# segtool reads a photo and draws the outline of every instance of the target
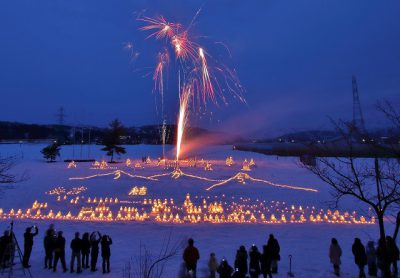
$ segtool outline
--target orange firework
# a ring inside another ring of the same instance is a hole
[[[161,95],[163,95],[164,89],[163,90],[164,82],[164,76],[163,78],[165,67],[168,65],[169,61],[169,55],[167,51],[158,54],[158,62],[153,75],[154,87],[154,91],[158,90],[159,91]]]
[[[150,34],[147,38],[153,37],[153,36],[157,38],[158,39],[166,38],[170,38],[174,36],[175,32],[179,30],[181,26],[179,25],[181,24],[171,23],[167,22],[162,16],[160,16],[156,18],[145,17],[138,19],[149,24],[139,29],[144,31],[151,30],[156,30],[154,33]]]
[[[176,160],[179,161],[179,157],[181,152],[181,148],[183,136],[183,132],[184,132],[187,120],[188,108],[188,101],[191,94],[191,90],[190,86],[184,86],[182,94],[180,96],[180,108],[178,122],[177,139],[177,143]]]
[[[171,40],[171,43],[174,48],[175,53],[177,58],[186,59],[188,58],[195,59],[196,55],[195,54],[195,47],[193,43],[188,38],[188,34],[187,32],[183,32],[173,36]]]
[[[210,76],[208,69],[207,62],[203,48],[199,48],[199,55],[201,62],[202,81],[203,93],[203,101],[206,102],[206,97],[210,98],[211,100],[215,102],[215,94],[213,85],[211,81]]]

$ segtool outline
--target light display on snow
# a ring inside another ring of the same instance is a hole
[[[147,194],[147,187],[144,186],[140,187],[135,186],[135,187],[132,188],[128,194],[128,195],[133,196],[143,196]]]
[[[72,161],[68,163],[67,167],[68,169],[73,168],[77,168],[77,163],[76,165],[75,161]]]
[[[232,166],[234,163],[233,157],[231,156],[230,156],[226,158],[225,164],[228,166]]]
[[[100,161],[96,161],[92,164],[92,168],[90,169],[103,169],[101,170],[108,169],[116,169],[116,167],[113,167],[109,166],[107,162],[103,160],[104,161],[98,162]]]
[[[64,212],[60,210],[56,212],[49,208],[48,203],[34,202],[31,207],[25,210],[19,209],[10,209],[8,213],[0,208],[0,219],[41,219],[81,221],[98,221],[102,222],[125,221],[150,221],[181,224],[186,223],[255,223],[262,224],[309,223],[356,224],[374,224],[376,218],[359,215],[355,212],[344,212],[319,209],[312,206],[290,205],[284,202],[275,201],[267,202],[263,200],[246,198],[230,199],[223,197],[195,196],[193,199],[188,193],[180,206],[172,199],[157,199],[145,198],[140,200],[132,201],[109,197],[98,197],[86,198],[82,196],[77,196],[69,200],[65,200]],[[81,206],[77,200],[82,200]]]
[[[80,187],[74,187],[68,190],[61,186],[62,187],[57,187],[49,191],[45,192],[45,194],[50,195],[77,195],[87,190],[87,187],[82,186]]]

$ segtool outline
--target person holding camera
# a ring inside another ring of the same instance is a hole
[[[33,239],[37,234],[38,236],[38,228],[35,226],[34,226],[26,228],[24,235],[24,245],[23,262],[23,266],[24,268],[28,268],[32,266],[28,264],[30,263],[29,262],[32,250],[33,244]],[[36,231],[32,233],[32,230]]]

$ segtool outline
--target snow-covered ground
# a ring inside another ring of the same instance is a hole
[[[64,214],[69,211],[76,216],[82,206],[90,206],[85,201],[89,197],[116,198],[120,201],[142,202],[144,197],[161,200],[173,198],[176,205],[182,206],[188,192],[195,203],[203,197],[227,203],[226,207],[233,202],[244,202],[246,198],[250,198],[249,204],[255,204],[264,201],[266,205],[279,203],[283,206],[297,206],[328,210],[330,197],[329,188],[308,172],[300,167],[297,158],[287,158],[235,151],[229,146],[213,146],[202,149],[194,154],[199,160],[204,159],[211,162],[213,171],[205,171],[203,167],[181,167],[184,173],[204,177],[215,180],[224,180],[240,172],[245,158],[249,161],[252,157],[257,165],[248,174],[254,178],[279,184],[316,189],[316,192],[274,187],[266,183],[248,180],[243,184],[235,180],[208,191],[206,189],[217,182],[196,179],[186,176],[175,179],[168,175],[152,180],[133,178],[123,175],[117,180],[115,175],[104,176],[83,180],[69,180],[75,177],[83,177],[115,171],[117,169],[101,170],[91,169],[91,163],[78,163],[76,168],[68,170],[65,162],[45,163],[40,152],[44,145],[36,144],[24,144],[20,145],[0,145],[0,155],[16,155],[20,157],[20,161],[15,170],[28,172],[29,180],[0,191],[0,206],[7,214],[13,207],[16,213],[19,208],[25,212],[35,201],[48,203],[47,213],[51,208],[55,213],[60,210]],[[205,277],[207,260],[211,252],[215,252],[219,259],[224,257],[233,265],[236,250],[241,244],[249,248],[253,243],[260,247],[265,244],[269,234],[273,233],[280,242],[281,252],[280,273],[275,277],[285,277],[289,269],[288,255],[293,255],[293,271],[296,277],[333,277],[332,268],[327,255],[331,237],[336,237],[343,248],[342,267],[344,277],[357,277],[357,272],[351,252],[351,245],[354,237],[359,237],[365,243],[369,240],[375,240],[378,234],[377,224],[362,224],[304,223],[267,224],[259,223],[236,224],[190,223],[177,224],[157,223],[153,218],[147,221],[89,222],[62,220],[57,221],[51,220],[24,219],[15,221],[15,231],[20,243],[23,243],[23,232],[26,227],[35,224],[39,225],[40,233],[36,239],[31,259],[33,277],[49,277],[56,275],[43,268],[44,251],[42,245],[43,233],[50,223],[55,223],[56,229],[63,231],[68,243],[72,238],[75,231],[85,232],[98,231],[110,235],[113,239],[110,277],[122,277],[124,267],[131,258],[135,259],[139,253],[139,247],[144,245],[151,252],[157,255],[166,237],[171,233],[173,242],[192,237],[200,251],[201,258],[198,265],[200,277]],[[116,159],[123,162],[130,157],[136,163],[144,156],[150,156],[154,161],[161,153],[161,146],[136,145],[127,147],[127,154]],[[66,201],[57,201],[55,195],[49,195],[44,193],[61,186],[67,190],[83,186],[88,188],[78,196],[84,196],[77,205],[70,204],[70,195]],[[152,163],[141,168],[128,167],[123,163],[110,165],[134,175],[147,176],[172,172]],[[88,158],[88,146],[63,146],[60,160],[72,158]],[[347,211],[370,216],[367,208],[351,200],[343,200],[339,208],[342,213]],[[182,260],[180,255],[168,262],[164,277],[177,277]],[[147,186],[147,195],[143,197],[127,196],[133,186]],[[98,160],[107,159],[99,146],[90,146],[90,156]],[[232,167],[225,166],[225,159],[231,155],[236,163]],[[10,220],[0,220],[0,230],[6,229]],[[101,274],[86,271],[81,275],[95,277]],[[70,251],[67,247],[67,265],[69,261]],[[127,204],[113,204],[114,208]],[[173,147],[168,151],[173,158]]]

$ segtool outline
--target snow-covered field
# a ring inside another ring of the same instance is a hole
[[[44,145],[36,144],[23,144],[21,145],[0,145],[0,155],[16,155],[20,157],[20,161],[15,170],[28,172],[29,180],[0,191],[0,206],[6,214],[12,209],[25,211],[30,208],[35,200],[48,203],[48,208],[42,210],[47,214],[49,210],[60,211],[65,215],[69,211],[76,216],[82,206],[87,207],[94,204],[87,204],[88,197],[95,198],[118,198],[119,202],[131,202],[130,206],[143,202],[144,198],[158,199],[164,200],[173,198],[176,205],[182,206],[188,192],[196,205],[201,206],[200,199],[209,197],[208,201],[227,202],[227,206],[233,202],[243,202],[250,197],[249,205],[265,201],[266,206],[280,201],[281,206],[311,208],[329,210],[329,188],[304,169],[299,167],[297,158],[287,158],[235,151],[229,146],[215,146],[204,148],[192,155],[211,162],[213,171],[205,171],[203,167],[181,167],[184,173],[205,177],[214,180],[228,179],[241,171],[243,160],[253,158],[256,164],[247,174],[254,178],[279,184],[316,189],[316,192],[277,187],[261,182],[247,180],[245,185],[236,179],[206,192],[207,187],[219,182],[196,179],[189,176],[180,176],[177,180],[168,175],[151,180],[136,178],[123,175],[117,180],[115,175],[103,176],[82,180],[69,180],[75,177],[85,177],[97,174],[109,173],[119,169],[134,175],[149,176],[171,172],[173,170],[156,166],[154,162],[161,153],[161,147],[143,145],[127,146],[127,154],[116,159],[122,163],[110,165],[118,169],[91,169],[91,163],[78,163],[76,168],[68,170],[65,162],[45,163],[40,152]],[[377,224],[362,224],[304,223],[285,223],[275,224],[253,223],[240,224],[188,223],[176,224],[155,222],[154,217],[146,221],[91,222],[64,220],[52,220],[24,219],[15,221],[15,231],[21,245],[25,228],[34,224],[39,225],[40,233],[36,238],[31,260],[33,277],[49,277],[57,275],[43,269],[44,251],[42,245],[43,233],[50,223],[55,223],[56,229],[63,231],[68,243],[72,238],[75,231],[85,232],[98,231],[110,235],[113,239],[110,277],[122,277],[124,267],[131,257],[135,261],[140,245],[145,245],[150,252],[157,254],[167,236],[171,234],[174,242],[191,236],[200,251],[201,258],[198,265],[199,277],[205,277],[207,260],[211,252],[215,252],[219,259],[224,257],[233,265],[236,250],[241,244],[249,248],[253,243],[260,247],[265,244],[269,234],[273,233],[280,242],[281,252],[280,273],[275,277],[285,277],[289,269],[288,255],[293,255],[293,271],[296,277],[333,277],[331,266],[327,255],[331,237],[336,237],[341,245],[344,253],[342,259],[343,277],[357,277],[357,272],[351,252],[351,245],[354,237],[359,237],[365,243],[369,240],[375,240],[378,234]],[[61,186],[67,190],[83,186],[88,189],[78,195],[82,197],[76,205],[70,203],[71,195],[65,200],[57,201],[57,196],[44,193]],[[63,146],[60,160],[72,158],[88,158],[88,146]],[[343,200],[339,208],[341,212],[356,210],[358,215],[370,216],[368,210],[352,200]],[[180,255],[168,262],[164,277],[177,277],[182,260]],[[127,167],[124,162],[128,158],[132,159],[133,165],[144,156],[150,156],[153,160],[152,164],[142,164],[143,168]],[[128,196],[129,191],[135,186],[147,186],[147,196]],[[107,159],[99,146],[90,146],[90,156],[98,160]],[[225,166],[225,159],[231,155],[236,163],[232,167]],[[0,220],[0,230],[6,229],[10,220]],[[86,271],[81,275],[95,277],[101,274]],[[118,207],[128,205],[119,203],[109,206]],[[66,256],[68,265],[70,253],[68,247]],[[169,155],[173,158],[173,150],[171,146]],[[114,218],[118,209],[113,211]]]

